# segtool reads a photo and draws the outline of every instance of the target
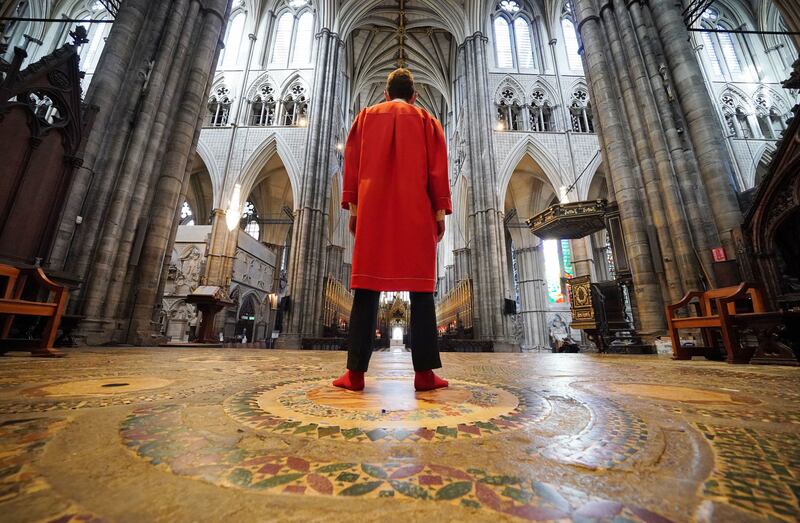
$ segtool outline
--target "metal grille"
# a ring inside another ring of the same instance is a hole
[[[121,0],[98,0],[101,5],[108,11],[113,18],[116,17],[120,7]]]
[[[714,0],[690,0],[683,12],[684,22],[687,28],[691,28],[708,8],[713,4]]]

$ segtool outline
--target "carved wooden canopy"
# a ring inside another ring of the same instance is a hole
[[[605,228],[606,200],[592,200],[572,203],[556,204],[534,216],[527,221],[532,233],[543,239],[575,239],[582,238]]]
[[[800,230],[787,230],[786,227],[794,229],[800,218],[800,104],[792,108],[795,115],[781,139],[768,172],[758,189],[753,204],[746,215],[743,227],[745,234],[749,241],[750,255],[756,275],[763,283],[773,304],[777,305],[783,301],[800,301],[800,291],[797,287],[797,275],[800,271],[800,260],[781,251],[779,239],[789,238],[789,243],[800,243]]]
[[[13,264],[29,264],[46,262],[73,171],[81,163],[78,152],[83,130],[79,61],[76,46],[67,44],[20,71],[26,55],[24,50],[16,48],[13,60],[0,65],[0,258]]]

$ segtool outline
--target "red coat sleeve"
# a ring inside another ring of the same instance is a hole
[[[428,193],[434,210],[444,210],[446,215],[452,214],[452,207],[449,180],[447,152],[445,135],[441,125],[437,119],[429,117],[427,126],[426,140],[428,171]]]
[[[360,165],[361,149],[361,134],[365,112],[362,110],[357,117],[349,133],[346,143],[344,153],[344,164],[343,183],[342,200],[341,204],[343,209],[348,209],[350,204],[358,204],[358,185]]]

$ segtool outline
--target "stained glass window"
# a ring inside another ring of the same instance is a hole
[[[582,59],[579,53],[579,45],[573,22],[569,18],[564,18],[562,21],[562,29],[564,36],[569,68],[574,71],[582,71],[583,69]]]
[[[513,0],[502,0],[499,4],[500,9],[509,13],[513,14],[519,12],[520,8],[519,4]]]
[[[722,77],[723,73],[719,59],[714,45],[711,33],[701,33],[702,35],[703,45],[709,60],[713,74],[717,77]]]
[[[513,63],[511,41],[511,37],[508,23],[505,18],[499,17],[494,20],[495,36],[495,43],[497,66],[503,68],[509,68],[513,67]]]
[[[192,226],[196,224],[193,218],[193,213],[188,203],[185,200],[181,208],[180,215],[181,220],[180,223],[182,225],[187,225]]]
[[[289,56],[294,18],[290,12],[285,12],[278,20],[275,41],[271,63],[279,65],[286,65]]]
[[[721,49],[727,66],[732,75],[738,75],[742,73],[742,67],[734,45],[734,41],[732,35],[728,33],[716,33],[719,40]],[[726,29],[723,27],[718,25],[717,29]]]
[[[295,45],[293,59],[294,63],[303,65],[310,63],[311,57],[313,38],[313,28],[314,18],[312,12],[305,12],[299,19],[297,26],[297,31],[295,39]]]
[[[562,291],[561,280],[561,263],[559,255],[559,244],[558,240],[543,240],[543,251],[545,266],[545,279],[546,283],[548,300],[552,303],[565,303],[566,299]]]
[[[258,215],[253,203],[248,200],[245,204],[242,214],[242,222],[244,231],[256,240],[260,240],[260,227],[258,221]]]
[[[237,64],[243,36],[245,32],[244,28],[245,22],[245,13],[239,12],[231,19],[225,43],[225,47],[223,53],[223,64],[227,66],[233,66]]]
[[[530,27],[527,21],[523,18],[517,18],[514,23],[514,28],[516,41],[518,65],[522,68],[532,68],[534,65],[533,50]]]

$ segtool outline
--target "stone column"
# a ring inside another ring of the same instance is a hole
[[[87,103],[95,108],[97,117],[81,148],[85,166],[73,182],[54,247],[54,264],[86,282],[71,302],[71,310],[86,317],[80,330],[91,344],[125,340],[132,327],[128,314],[133,300],[139,300],[147,289],[138,278],[145,270],[152,273],[156,291],[148,298],[151,311],[160,304],[160,275],[165,274],[174,236],[177,203],[165,208],[163,176],[173,176],[179,185],[170,195],[178,199],[199,130],[199,115],[205,99],[209,74],[213,67],[217,44],[224,25],[228,2],[223,0],[202,3],[198,0],[174,0],[163,2],[132,0],[122,4],[87,96]],[[150,259],[140,255],[143,244],[147,248],[156,229],[166,240],[157,255],[149,251]],[[83,223],[76,228],[77,216]]]
[[[570,241],[573,267],[575,272],[574,276],[581,276],[588,275],[593,277],[593,281],[595,281],[592,270],[593,264],[593,256],[590,249],[587,244],[589,238],[587,237],[582,238]]]
[[[285,321],[283,331],[277,345],[281,347],[298,348],[302,337],[318,337],[322,330],[323,298],[323,285],[325,273],[325,234],[328,217],[331,177],[338,164],[335,154],[335,135],[341,124],[338,113],[343,63],[343,43],[337,34],[324,27],[316,39],[316,58],[304,169],[300,194],[296,196],[296,211],[289,268],[289,291],[291,298],[291,306]]]
[[[515,250],[518,267],[520,299],[521,303],[521,310],[517,312],[521,317],[524,335],[524,340],[523,344],[526,349],[539,349],[549,347],[548,330],[546,318],[547,309],[546,294],[546,283],[543,276],[542,242],[540,241],[535,245]]]
[[[626,51],[625,45],[636,45],[629,42],[623,42],[618,30],[616,18],[611,2],[602,2],[600,26],[604,29],[607,44],[607,54],[615,68],[607,73],[616,78],[616,86],[620,92],[623,115],[628,123],[626,130],[633,145],[631,158],[639,168],[647,203],[646,214],[656,231],[658,245],[661,255],[659,261],[664,270],[665,288],[665,297],[670,302],[678,301],[685,293],[686,286],[683,280],[683,275],[691,275],[689,288],[698,288],[695,265],[685,254],[692,254],[692,246],[686,223],[682,218],[682,203],[675,187],[671,164],[664,144],[660,137],[660,123],[649,92],[649,84],[641,68],[631,63],[630,53]],[[621,17],[627,16],[623,10]]]
[[[624,112],[618,101],[617,91],[611,67],[606,55],[607,46],[601,24],[592,0],[575,0],[574,5],[579,22],[578,29],[583,41],[583,57],[597,113],[598,124],[596,128],[603,144],[604,159],[621,213],[621,222],[625,239],[625,244],[632,271],[639,329],[644,336],[649,337],[664,332],[665,326],[662,297],[654,267],[651,250],[647,235],[646,222],[628,140],[625,134]]]
[[[344,252],[344,248],[337,245],[329,245],[326,247],[327,255],[326,263],[327,267],[326,274],[335,279],[343,283],[342,276],[343,260]]]
[[[509,296],[509,283],[504,264],[506,250],[502,207],[497,194],[497,178],[493,147],[493,120],[490,105],[491,97],[488,86],[487,38],[482,33],[475,33],[460,46],[457,67],[462,67],[465,86],[465,109],[463,115],[467,122],[466,126],[470,145],[468,152],[471,181],[470,194],[473,212],[472,221],[473,232],[471,249],[476,338],[484,340],[493,340],[496,351],[514,350],[513,327],[509,317],[504,314],[504,299]]]
[[[85,296],[84,313],[88,318],[116,315],[119,295],[125,276],[136,227],[139,221],[147,192],[155,176],[151,174],[166,129],[167,119],[175,116],[176,88],[184,70],[183,59],[186,55],[199,9],[199,4],[183,0],[177,0],[173,5],[148,81],[154,88],[146,88],[139,105],[134,127],[127,145],[128,149],[120,167],[119,177],[98,243],[92,266]],[[109,303],[106,298],[109,294],[113,295],[113,303]],[[120,245],[123,235],[127,241]],[[150,168],[142,169],[143,164]]]
[[[469,248],[462,248],[454,251],[454,283],[470,278],[471,273],[470,264],[471,254]]]
[[[673,2],[648,2],[644,10],[652,13],[652,21],[658,32],[671,79],[684,115],[699,167],[699,171],[707,192],[710,206],[722,245],[730,258],[736,257],[732,232],[740,227],[742,217],[736,194],[732,162],[723,145],[722,131],[715,115],[714,105],[707,92],[701,70],[690,44],[690,39],[682,18],[680,5]]]
[[[229,230],[226,222],[227,211],[220,209],[214,209],[212,213],[212,229],[208,244],[207,258],[204,277],[204,284],[223,287],[227,290],[230,285],[238,241],[238,236],[240,229],[238,222],[233,230]]]
[[[144,0],[130,0],[121,7],[109,34],[95,74],[86,96],[86,105],[96,109],[92,132],[85,137],[81,147],[82,165],[75,173],[51,255],[51,265],[55,268],[66,268],[71,265],[70,270],[80,276],[85,276],[76,266],[80,255],[88,256],[93,249],[92,245],[83,246],[84,238],[94,239],[101,217],[95,217],[89,212],[101,201],[107,198],[107,185],[114,180],[113,173],[103,171],[113,142],[124,143],[129,126],[124,124],[135,106],[142,85],[141,81],[136,81],[136,73],[146,65],[141,59],[136,60],[135,56],[144,56],[151,46],[140,46],[144,35],[155,41],[156,31],[155,23],[146,29],[145,21],[150,18],[151,3]],[[79,228],[75,223],[79,215],[82,219]],[[160,2],[165,10],[170,2]],[[81,261],[80,268],[85,270],[86,262]],[[70,250],[76,251],[70,260]]]
[[[218,52],[219,43],[224,30],[230,0],[209,0],[202,9],[195,28],[196,36],[192,50],[191,62],[178,103],[180,107],[172,127],[156,187],[150,213],[150,221],[142,252],[137,288],[137,298],[134,308],[129,340],[138,343],[147,343],[152,333],[152,323],[154,307],[159,299],[158,292],[164,257],[169,247],[180,197],[187,180],[187,164],[196,141],[200,122],[199,118],[210,86],[211,75]]]
[[[684,140],[682,125],[678,120],[672,106],[671,91],[665,83],[662,73],[663,61],[659,58],[660,52],[652,38],[653,27],[647,25],[639,2],[628,2],[629,17],[620,17],[620,24],[624,31],[628,30],[631,23],[640,47],[640,53],[635,54],[642,62],[650,81],[651,92],[655,101],[661,128],[671,157],[680,188],[682,198],[695,245],[700,255],[700,262],[705,266],[704,273],[710,275],[710,264],[711,260],[710,247],[720,243],[709,208],[706,192],[701,182],[696,161]]]

